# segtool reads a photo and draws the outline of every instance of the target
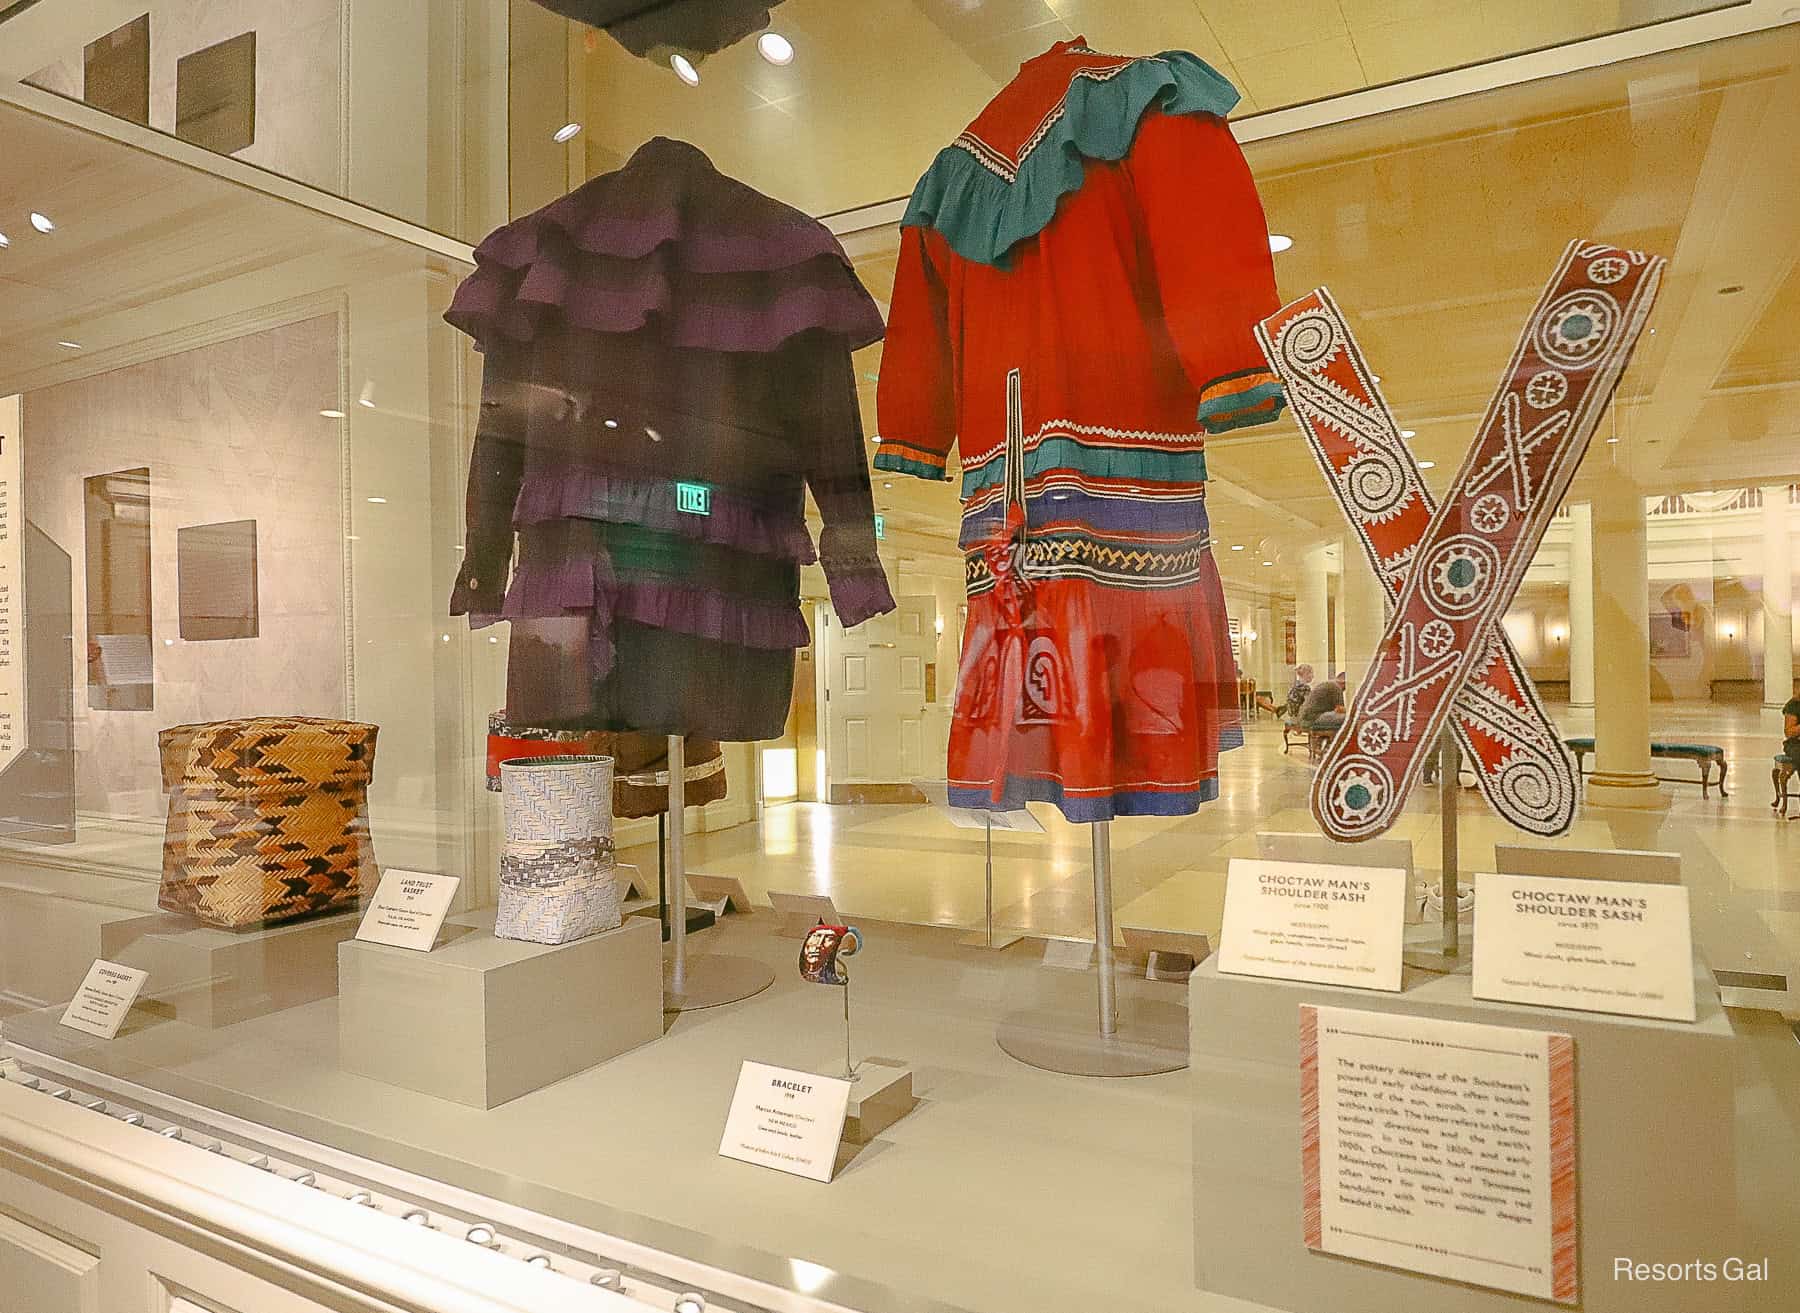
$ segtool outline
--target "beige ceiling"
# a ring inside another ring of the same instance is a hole
[[[1347,313],[1401,421],[1441,491],[1455,471],[1538,290],[1569,238],[1586,236],[1669,255],[1671,268],[1658,309],[1620,392],[1615,445],[1597,436],[1574,494],[1590,493],[1596,479],[1630,476],[1652,492],[1800,478],[1800,155],[1791,144],[1800,115],[1800,28],[1793,27],[1253,144],[1247,151],[1273,229],[1296,239],[1275,265],[1284,299],[1326,284]],[[1342,532],[1342,520],[1291,419],[1214,441],[1209,448],[1210,504],[1217,538],[1252,550],[1219,553],[1229,583],[1288,591],[1304,544]],[[952,488],[899,477],[876,492],[891,522],[918,531],[913,549],[951,536],[957,508]],[[891,292],[893,231],[860,236],[858,266],[878,298]],[[864,378],[879,372],[878,346],[858,362]],[[866,420],[874,425],[873,386],[865,383]]]
[[[173,340],[192,344],[194,325],[220,324],[288,300],[313,297],[444,261],[403,243],[15,107],[0,105],[0,229],[12,243],[0,252],[0,396],[148,357]],[[58,226],[49,236],[32,231],[26,215],[35,210],[50,216]],[[76,341],[79,352],[58,344]]]
[[[1099,49],[1128,53],[1188,49],[1212,64],[1244,94],[1238,117],[1726,6],[1734,0],[853,0],[786,0],[773,11],[773,28],[793,41],[796,57],[784,68],[768,64],[747,41],[703,61],[698,86],[682,84],[668,67],[638,60],[597,32],[578,42],[577,77],[585,82],[587,166],[592,174],[615,168],[646,138],[659,134],[684,138],[706,149],[722,169],[813,214],[833,213],[905,195],[932,158],[1016,72],[1019,64],[1061,40],[1083,35]]]

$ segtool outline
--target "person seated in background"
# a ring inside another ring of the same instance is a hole
[[[1782,753],[1787,759],[1790,769],[1800,772],[1800,698],[1792,698],[1782,708],[1784,741]]]
[[[1342,725],[1344,719],[1345,693],[1343,684],[1336,680],[1327,679],[1314,687],[1303,706],[1298,722],[1301,727],[1309,730],[1324,731],[1334,730]]]
[[[1312,690],[1311,686],[1314,676],[1314,670],[1311,665],[1302,664],[1295,666],[1294,681],[1286,695],[1281,713],[1283,719],[1293,723],[1298,720]]]

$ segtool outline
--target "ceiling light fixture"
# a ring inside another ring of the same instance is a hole
[[[66,339],[58,341],[57,345],[64,348],[72,350],[82,350],[83,347],[81,343]]]
[[[386,504],[388,500],[384,497],[378,496],[371,496],[366,499],[369,504]]]
[[[1271,253],[1279,253],[1287,251],[1294,245],[1293,239],[1288,235],[1272,233],[1269,236],[1269,246]]]
[[[1233,544],[1230,549],[1235,552],[1245,550],[1245,546],[1241,544]]]
[[[1613,436],[1606,439],[1606,445],[1617,445],[1621,440],[1616,436]]]
[[[790,63],[794,57],[794,47],[787,38],[776,32],[766,32],[759,37],[757,47],[760,55],[770,64],[784,66]]]
[[[582,124],[575,122],[568,122],[553,133],[553,141],[559,144],[565,143],[571,140],[582,131]]]
[[[1419,461],[1418,469],[1427,470],[1435,468],[1435,461]]]
[[[10,246],[10,239],[2,232],[0,232],[0,249],[5,249]]]
[[[29,214],[29,222],[39,233],[48,234],[55,230],[56,224],[42,213],[34,211]]]
[[[360,391],[357,404],[365,408],[374,409],[376,405],[375,398],[375,386],[372,380],[366,380]]]
[[[1413,439],[1416,435],[1416,431],[1411,429],[1401,429],[1401,435],[1403,439]]]
[[[1272,560],[1264,560],[1261,564],[1265,567],[1272,567],[1274,563]]]
[[[680,80],[690,86],[697,86],[700,81],[699,73],[691,61],[685,56],[679,53],[673,53],[669,60],[670,66]]]
[[[346,412],[333,408],[319,410],[319,416],[329,419],[336,420],[346,418]]]

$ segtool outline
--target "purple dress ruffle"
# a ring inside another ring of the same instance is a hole
[[[640,148],[622,170],[599,176],[562,199],[495,231],[476,248],[477,271],[460,286],[445,318],[485,348],[501,339],[524,343],[572,327],[619,334],[651,326],[675,346],[727,352],[770,352],[801,332],[818,330],[840,338],[849,351],[877,342],[885,334],[879,311],[832,234],[815,220],[716,172],[697,147],[657,137]]]

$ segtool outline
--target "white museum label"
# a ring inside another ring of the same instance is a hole
[[[1229,864],[1218,967],[1224,973],[1394,991],[1400,990],[1407,887],[1405,870],[1234,858]]]
[[[1476,882],[1477,922],[1482,930],[1475,942],[1472,990],[1477,998],[1691,1022],[1696,1019],[1689,895],[1685,886],[1481,872]]]
[[[741,1069],[719,1150],[720,1155],[824,1182],[831,1180],[848,1110],[851,1082],[747,1061]]]
[[[433,947],[460,884],[459,877],[390,868],[383,873],[376,892],[358,929],[356,939],[429,953]]]
[[[61,1025],[108,1040],[114,1039],[147,980],[148,972],[96,958],[61,1018]]]
[[[1578,1298],[1573,1040],[1565,1034],[1430,1019],[1406,1014],[1301,1006],[1300,1027],[1304,1239],[1311,1249],[1564,1303]]]

